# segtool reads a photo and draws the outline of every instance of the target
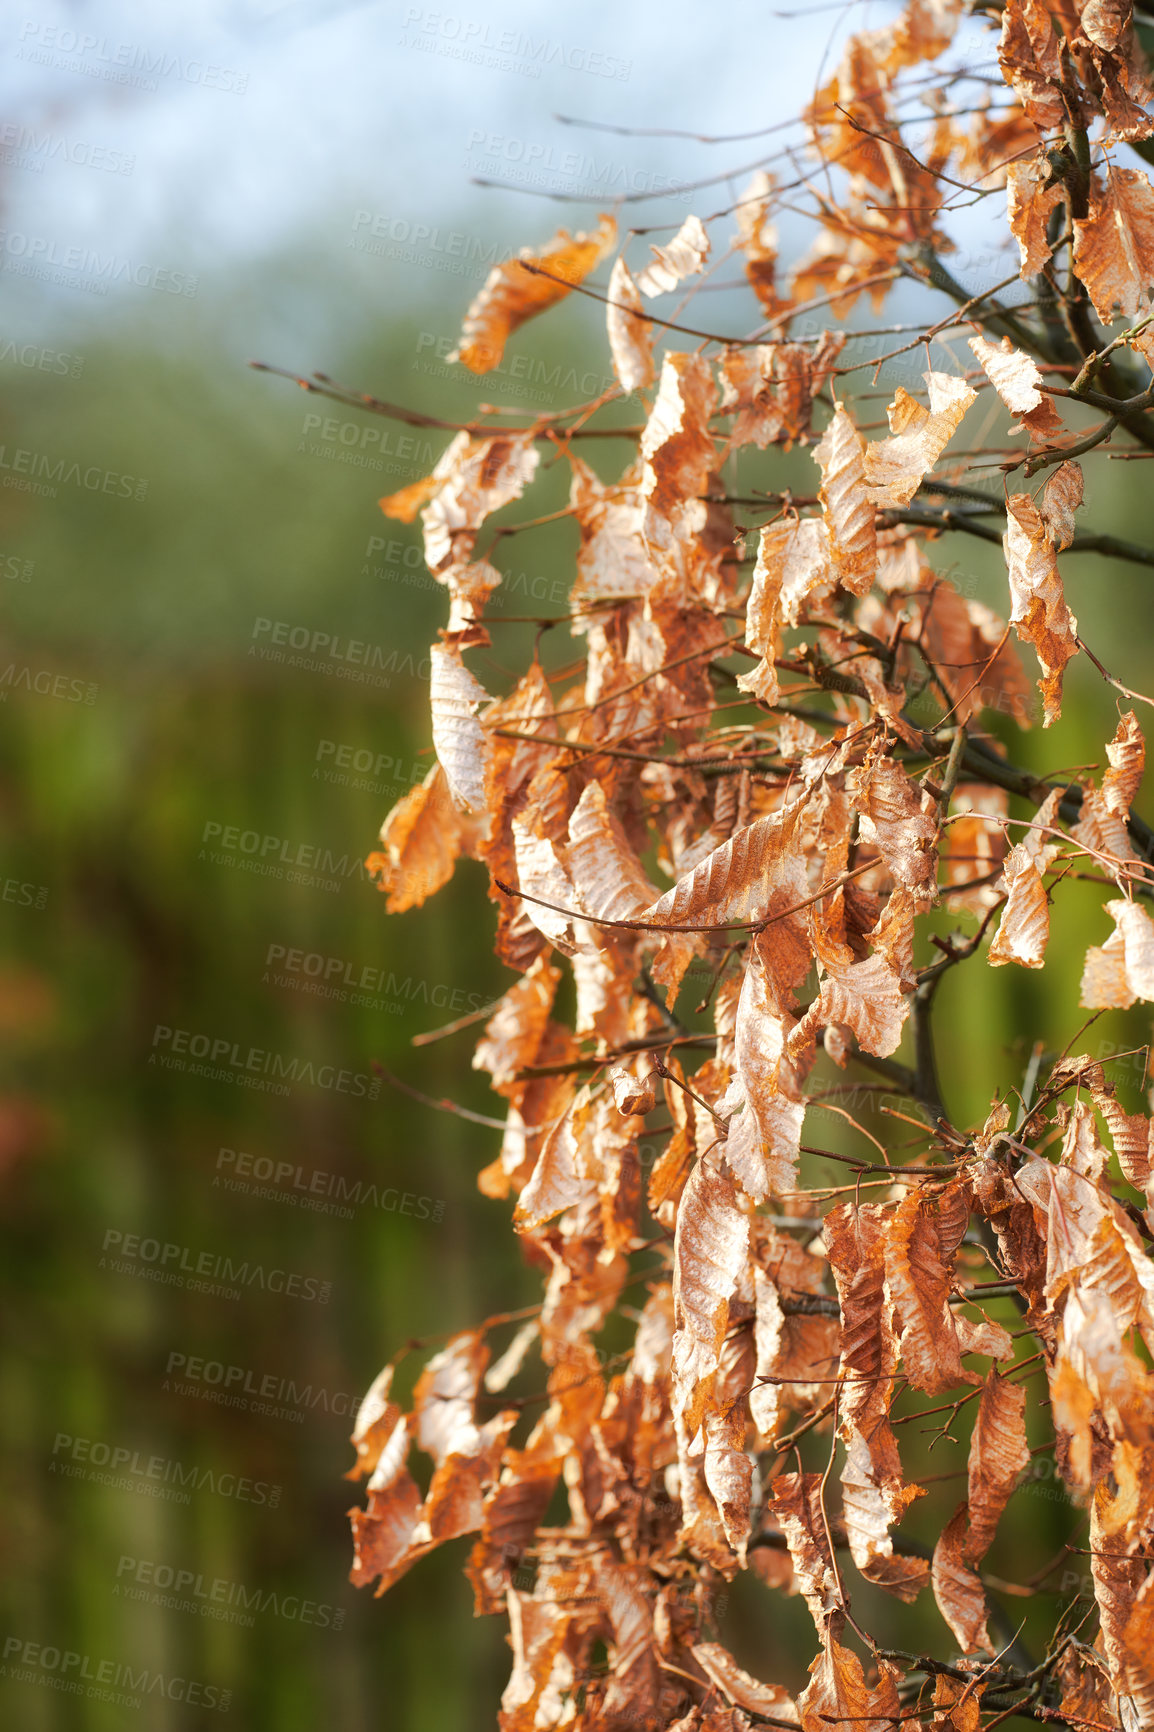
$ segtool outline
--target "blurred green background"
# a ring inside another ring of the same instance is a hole
[[[475,1030],[413,1049],[411,1039],[500,994],[512,977],[494,960],[483,874],[468,862],[431,906],[395,919],[358,866],[393,801],[431,762],[422,657],[445,612],[443,593],[423,575],[416,534],[382,517],[375,500],[432,467],[393,424],[335,407],[244,367],[246,357],[329,372],[367,390],[452,417],[496,401],[524,416],[583,396],[546,382],[556,366],[603,374],[609,365],[594,309],[575,300],[512,346],[540,368],[475,382],[436,361],[480,278],[357,257],[345,244],[352,197],[307,235],[209,273],[194,299],[133,291],[93,311],[74,293],[36,304],[9,278],[0,406],[0,796],[3,800],[0,1151],[9,1345],[2,1374],[6,1666],[0,1676],[5,1728],[166,1731],[220,1724],[219,1703],[246,1729],[489,1728],[509,1665],[502,1620],[474,1621],[461,1540],[423,1562],[381,1602],[349,1588],[350,1409],[396,1347],[536,1299],[539,1277],[522,1267],[504,1205],[479,1198],[474,1175],[496,1155],[498,1132],[369,1088],[373,1062],[484,1114],[501,1108],[468,1064]],[[1059,897],[1045,974],[973,964],[948,977],[937,1012],[943,1089],[958,1123],[982,1117],[993,1091],[1021,1082],[1035,1038],[1058,1050],[1077,1032],[1081,955],[1109,931],[1095,886],[1065,885]],[[1067,558],[1067,594],[1097,654],[1129,685],[1149,684],[1150,572]],[[718,1632],[752,1671],[800,1687],[813,1643],[805,1608],[744,1577],[726,1595]],[[1114,695],[1082,657],[1070,671],[1062,724],[1013,741],[1012,756],[1049,772],[1101,761],[1117,715]],[[574,540],[566,523],[505,540],[506,613],[561,613]],[[1018,1582],[1045,1564],[1077,1521],[1046,1477],[1017,1495],[989,1564]],[[112,1265],[129,1235],[199,1257],[291,1273],[313,1298],[245,1285],[239,1300],[149,1278],[154,1253]],[[175,1042],[160,1029],[297,1060],[298,1079],[280,1096],[155,1063]],[[1142,467],[1090,466],[1086,523],[1150,540]],[[350,680],[323,650],[308,667],[261,657],[272,623],[377,647],[378,683]],[[54,1686],[78,1672],[46,1660],[55,1651],[82,1656],[88,1678],[143,1670],[199,1688],[147,1693],[139,1709]],[[1005,583],[998,551],[954,536],[936,545],[934,562],[1005,614]],[[913,1614],[863,1591],[860,1611],[878,1635],[940,1649],[946,1634],[927,1595]],[[813,488],[812,459],[770,452],[743,456],[736,486]],[[473,666],[494,692],[525,662],[537,628],[507,624]],[[551,233],[553,214],[503,203],[487,230],[501,247]],[[156,1602],[179,1571],[213,1584],[228,1620]],[[1082,1049],[1139,1046],[1150,1032],[1142,1013],[1099,1018]],[[329,853],[318,883],[246,870],[254,834],[266,862]],[[947,1478],[909,1516],[907,1531],[931,1539],[962,1492]],[[304,990],[334,960],[342,982],[371,970],[368,1005]],[[949,1472],[958,1462],[905,1428],[911,1471]],[[292,1167],[270,1194],[225,1187],[240,1165],[255,1188],[271,1162]],[[877,403],[921,370],[919,359],[881,371]],[[61,468],[54,495],[10,484],[37,468]],[[559,504],[565,477],[555,471],[532,494],[534,512]],[[1142,1062],[1116,1070],[1128,1106],[1141,1101]],[[35,1681],[13,1675],[25,1642],[42,1645]],[[115,478],[106,492],[68,478],[71,464]],[[814,1114],[822,1141],[850,1147],[832,1114]],[[542,653],[569,660],[569,640],[552,633]],[[211,1398],[228,1387],[259,1392],[228,1405]],[[325,1088],[326,1065],[359,1080]],[[891,303],[906,318],[923,304],[909,294]],[[1052,1619],[1059,1594],[1028,1613]]]

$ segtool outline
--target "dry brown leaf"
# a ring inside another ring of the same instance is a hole
[[[577,893],[580,907],[600,921],[636,919],[654,900],[654,890],[618,819],[611,809],[602,785],[596,781],[588,783],[568,822],[568,845],[564,852],[565,867]]]
[[[471,1068],[489,1071],[495,1091],[511,1098],[518,1094],[522,1086],[514,1081],[517,1072],[537,1059],[561,976],[561,970],[538,956],[520,980],[515,982],[498,1001],[474,1053]]]
[[[1092,175],[1087,217],[1074,220],[1074,269],[1088,291],[1100,320],[1109,325],[1117,305],[1129,320],[1150,309],[1148,292],[1154,281],[1154,190],[1146,174],[1137,169],[1109,168],[1105,177]]]
[[[630,393],[651,385],[654,376],[653,347],[654,326],[641,313],[642,304],[637,287],[622,254],[615,262],[608,287],[607,310],[607,331],[615,372],[623,391]]]
[[[751,823],[711,853],[640,916],[645,922],[674,929],[692,924],[719,924],[760,919],[770,912],[771,901],[780,895],[783,906],[803,903],[810,894],[798,845],[797,824],[802,802],[796,802]],[[792,904],[784,900],[796,890]]]
[[[864,1577],[907,1603],[912,1602],[929,1582],[929,1568],[924,1559],[896,1555],[888,1526],[901,1517],[907,1502],[919,1493],[915,1486],[900,1489],[878,1483],[873,1467],[870,1441],[854,1426],[849,1424],[842,1430],[847,1451],[841,1474],[844,1525],[854,1563]]]
[[[1003,10],[999,57],[1004,79],[1015,91],[1028,117],[1043,131],[1062,126],[1068,118],[1068,110],[1062,99],[1064,81],[1060,50],[1061,40],[1046,0],[1008,0]]]
[[[562,228],[542,249],[522,248],[518,258],[495,265],[466,314],[459,346],[447,359],[459,361],[475,374],[485,373],[499,365],[508,337],[526,321],[544,311],[568,295],[573,285],[582,282],[607,255],[616,240],[616,224],[611,216],[601,214],[597,231],[572,236]],[[539,266],[545,275],[526,270],[526,263]]]
[[[451,1455],[475,1453],[479,1434],[473,1418],[475,1404],[482,1377],[491,1355],[482,1330],[469,1330],[452,1337],[446,1347],[429,1359],[415,1386],[413,1404],[417,1443],[439,1466]]]
[[[893,758],[883,752],[871,757],[853,782],[853,799],[861,818],[863,839],[875,843],[896,883],[904,889],[932,899],[936,893],[937,847],[940,808],[928,790],[915,783],[903,767]]]
[[[1091,947],[1087,952],[1079,1002],[1083,1007],[1096,1009],[1117,1008],[1126,1009],[1138,999],[1154,1002],[1154,925],[1144,910],[1135,903],[1124,900],[1115,900],[1105,904],[1105,910],[1115,922],[1116,930],[1102,947]]]
[[[803,605],[811,596],[817,599],[825,595],[833,583],[828,525],[821,519],[799,519],[762,527],[751,590],[747,603],[746,645],[763,658],[753,671],[739,675],[738,686],[771,706],[776,703],[779,687],[774,663],[780,629],[784,624],[796,624]]]
[[[712,1684],[734,1705],[749,1712],[799,1724],[796,1705],[783,1686],[764,1684],[746,1672],[722,1644],[715,1642],[693,1644],[691,1651],[694,1658]]]
[[[1011,620],[1021,641],[1032,643],[1044,674],[1039,686],[1044,706],[1044,726],[1048,727],[1060,716],[1063,672],[1067,662],[1077,653],[1077,621],[1066,605],[1054,548],[1046,533],[1046,522],[1028,494],[1013,494],[1007,500],[1007,528],[1003,539],[1011,598]]]
[[[716,466],[716,453],[708,422],[717,405],[717,392],[708,361],[701,355],[668,352],[664,357],[657,396],[639,443],[643,466],[639,494],[645,508],[641,529],[651,561],[676,588],[671,599],[682,600],[687,579],[692,583],[699,563],[710,509],[705,498]]]
[[[965,1542],[968,1535],[968,1506],[963,1502],[944,1529],[935,1547],[931,1569],[933,1588],[939,1610],[966,1655],[980,1650],[993,1652],[986,1625],[989,1611],[981,1580],[965,1561]]]
[[[376,1377],[360,1403],[351,1436],[358,1460],[344,1477],[354,1480],[371,1475],[375,1469],[382,1453],[395,1433],[402,1409],[389,1398],[396,1367],[390,1363]]]
[[[1033,438],[1039,441],[1051,440],[1062,433],[1063,425],[1053,400],[1040,389],[1043,377],[1034,361],[1022,351],[1013,347],[1008,336],[996,344],[979,335],[968,339],[969,345],[1003,403],[1017,416]]]
[[[964,1546],[965,1558],[974,1565],[980,1562],[991,1545],[1000,1517],[1021,1473],[1029,1466],[1031,1459],[1025,1432],[1025,1387],[1002,1378],[992,1366],[983,1387],[970,1444],[968,1471],[969,1480],[968,1503],[969,1529]]]
[[[776,271],[778,235],[769,217],[773,202],[773,179],[763,170],[757,170],[753,176],[734,213],[737,229],[738,244],[744,256],[745,274],[766,316],[772,316],[786,304],[778,295],[776,287]]]
[[[959,377],[932,371],[925,374],[929,399],[928,409],[899,386],[887,411],[892,436],[866,445],[864,458],[865,498],[882,507],[908,507],[927,473],[932,470],[977,394]]]
[[[789,1037],[790,1057],[799,1058],[818,1029],[841,1024],[853,1031],[861,1050],[886,1058],[898,1048],[910,1006],[897,973],[881,954],[875,953],[865,960],[846,964],[831,960],[826,966],[819,993]]]
[[[742,1398],[726,1412],[706,1411],[703,1418],[704,1450],[703,1471],[706,1485],[716,1505],[727,1541],[744,1564],[746,1543],[749,1539],[753,1461],[744,1448],[746,1424],[745,1403]]]
[[[965,1186],[954,1180],[936,1200],[921,1189],[911,1189],[894,1210],[887,1238],[886,1279],[902,1361],[911,1384],[931,1395],[980,1380],[962,1367],[955,1319],[948,1301],[953,1281],[953,1263],[961,1233],[955,1233],[953,1216],[960,1202],[962,1213],[968,1218]]]
[[[444,771],[437,762],[419,785],[405,794],[384,820],[380,835],[384,850],[368,855],[365,866],[387,898],[387,912],[398,913],[419,906],[451,879],[461,848],[461,819],[450,795]]]
[[[521,1193],[514,1216],[514,1223],[519,1231],[532,1233],[561,1212],[582,1202],[593,1188],[581,1170],[580,1138],[582,1117],[587,1113],[589,1104],[588,1089],[581,1089],[558,1124],[551,1129],[546,1137],[531,1178]]]
[[[781,555],[781,540],[772,533],[775,526],[764,526],[759,535],[758,550],[746,612],[745,641],[748,648],[762,658],[755,670],[738,675],[738,686],[772,708],[776,703],[780,692],[775,662],[778,645],[780,624],[778,616],[785,562]]]
[[[822,1651],[811,1667],[811,1681],[797,1701],[803,1732],[830,1732],[830,1726],[853,1726],[856,1732],[892,1732],[895,1725],[901,1723],[903,1713],[896,1686],[896,1673],[887,1661],[879,1661],[877,1685],[871,1688],[866,1685],[861,1661],[854,1652],[841,1646],[833,1634],[825,1638]]]
[[[486,735],[475,711],[490,698],[464,663],[457,645],[435,644],[430,648],[431,686],[430,703],[434,746],[453,802],[465,812],[478,813],[485,811]]]
[[[1049,905],[1044,885],[1037,866],[1024,845],[1020,844],[1011,849],[1003,869],[1002,884],[1008,894],[1000,925],[988,951],[988,960],[993,967],[1014,962],[1024,967],[1039,968],[1043,966],[1049,934]]]
[[[749,1221],[738,1205],[736,1188],[727,1176],[700,1159],[683,1190],[678,1208],[674,1253],[674,1292],[675,1325],[672,1360],[675,1402],[691,1432],[700,1422],[719,1365],[729,1316],[729,1303],[745,1270],[749,1245]]]
[[[1077,462],[1067,460],[1051,471],[1044,486],[1039,510],[1046,524],[1048,536],[1060,552],[1073,542],[1076,529],[1074,513],[1082,504],[1084,495],[1084,480],[1081,467]]]
[[[700,273],[709,255],[710,243],[708,234],[699,218],[690,214],[667,246],[651,245],[652,262],[639,273],[636,280],[637,288],[649,299],[672,291],[682,280]]]
[[[644,1055],[633,1070],[618,1066],[610,1070],[609,1079],[614,1095],[616,1110],[623,1115],[644,1115],[652,1111],[656,1103],[655,1074],[652,1067],[652,1055]]]
[[[1064,200],[1062,181],[1051,179],[1051,166],[1043,154],[1033,158],[1009,163],[1006,169],[1008,216],[1009,226],[1019,245],[1021,262],[1020,277],[1027,279],[1037,275],[1050,258],[1052,250],[1047,235],[1050,214]]]
[[[426,563],[434,576],[454,565],[464,565],[470,558],[479,530],[488,516],[519,497],[536,472],[540,457],[533,439],[529,434],[478,436],[463,431],[455,437],[440,458],[428,480],[428,499],[422,511]],[[408,522],[412,516],[410,490],[380,502],[383,510]],[[397,500],[403,500],[403,509],[391,510]]]
[[[748,1195],[761,1202],[767,1195],[791,1190],[795,1186],[804,1106],[785,1057],[786,1039],[794,1020],[785,1008],[793,987],[809,971],[810,959],[801,920],[796,916],[769,927],[750,942],[735,1026],[735,1060],[747,1104],[741,1118],[752,1120],[738,1155],[738,1138],[732,1120],[725,1146],[726,1159]]]
[[[436,474],[431,474],[378,501],[381,510],[387,516],[401,522],[412,523],[418,512],[439,490],[441,482]]]
[[[844,406],[838,403],[821,442],[813,453],[823,472],[819,495],[829,526],[830,556],[835,581],[858,597],[869,592],[877,572],[876,508],[867,500],[865,481],[865,443]]]
[[[825,1635],[840,1612],[838,1582],[822,1507],[822,1476],[815,1473],[777,1475],[771,1483],[772,1498],[767,1503],[767,1510],[785,1533],[798,1587],[805,1599],[819,1633]]]

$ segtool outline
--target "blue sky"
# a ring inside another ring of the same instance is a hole
[[[723,36],[713,35],[699,0],[542,6],[530,0],[462,0],[462,9],[366,0],[208,0],[200,4],[76,4],[15,0],[4,26],[2,174],[5,329],[87,328],[125,310],[146,319],[191,313],[192,298],[171,285],[196,279],[198,299],[236,268],[293,251],[339,296],[354,283],[391,301],[427,294],[429,272],[370,239],[428,248],[427,228],[443,258],[466,255],[483,241],[532,242],[595,217],[597,202],[574,205],[469,184],[477,172],[522,188],[647,190],[745,164],[772,145],[756,141],[715,146],[657,138],[632,139],[558,123],[557,112],[609,123],[740,133],[794,112],[814,82],[830,36],[845,34],[845,13],[817,10],[787,20],[745,0],[726,6]],[[689,199],[635,205],[630,221],[668,222],[728,204],[733,192],[724,185]],[[117,260],[105,297],[80,286],[103,263]],[[893,6],[849,9],[854,28],[892,16]],[[297,329],[325,316],[306,296],[290,313]],[[240,307],[237,319],[259,323],[256,309]]]

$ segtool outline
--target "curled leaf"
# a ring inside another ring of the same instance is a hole
[[[908,507],[927,473],[933,468],[977,394],[961,378],[931,370],[925,375],[930,402],[927,408],[899,386],[887,411],[891,430],[890,438],[866,445],[864,459],[865,499],[884,507]]]
[[[636,285],[623,256],[619,256],[610,277],[607,304],[607,332],[615,371],[623,391],[632,392],[651,384],[654,376],[653,348],[653,326],[649,320],[641,316],[642,303]]]
[[[636,277],[637,287],[648,299],[671,291],[686,278],[700,273],[711,249],[709,236],[699,218],[690,214],[667,246],[652,245],[653,261]]]
[[[448,360],[459,361],[475,374],[488,372],[500,363],[508,337],[529,319],[548,309],[569,294],[572,286],[583,281],[607,255],[616,238],[616,225],[611,216],[601,215],[597,231],[572,236],[563,228],[541,249],[522,248],[518,258],[495,265],[465,316],[461,340]],[[541,274],[526,268],[527,264],[539,266]]]

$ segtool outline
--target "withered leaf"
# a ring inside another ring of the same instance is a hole
[[[822,1503],[822,1476],[815,1473],[790,1473],[777,1476],[772,1482],[772,1499],[768,1508],[786,1536],[798,1584],[820,1634],[827,1634],[840,1608],[838,1585]]]
[[[649,299],[671,291],[686,278],[700,273],[710,251],[709,235],[698,217],[690,214],[667,246],[652,245],[653,261],[640,272],[636,280],[638,289]]]
[[[678,1209],[674,1255],[674,1309],[673,1368],[675,1399],[686,1413],[686,1427],[696,1429],[709,1397],[712,1380],[718,1368],[728,1321],[730,1300],[745,1269],[749,1244],[749,1220],[739,1207],[733,1182],[718,1170],[699,1159],[682,1193]]]
[[[461,651],[454,645],[434,644],[430,651],[431,673],[431,709],[434,746],[453,801],[466,812],[478,813],[485,809],[486,740],[484,730],[476,714],[478,708],[489,701],[488,695],[461,659]]]
[[[949,1218],[958,1199],[968,1217],[964,1186],[955,1181],[935,1200],[922,1189],[911,1189],[893,1212],[887,1237],[887,1288],[892,1304],[903,1366],[912,1384],[931,1395],[979,1379],[962,1367],[955,1319],[948,1302],[953,1276],[953,1262],[960,1234],[955,1238]]]
[[[472,373],[486,373],[499,364],[508,338],[522,324],[567,296],[573,285],[582,282],[608,254],[616,239],[616,225],[611,216],[601,215],[597,231],[572,236],[562,228],[543,249],[522,248],[518,258],[495,265],[466,314],[460,344],[447,359],[462,362]],[[544,274],[537,274],[525,268],[527,263],[539,266]]]
[[[384,849],[368,856],[365,866],[387,897],[386,908],[392,914],[419,906],[450,879],[461,850],[461,819],[450,795],[443,767],[437,762],[419,785],[402,797],[383,822],[380,838]]]
[[[814,455],[822,470],[822,482],[819,495],[829,524],[830,558],[836,581],[854,595],[863,595],[869,591],[877,572],[877,538],[874,506],[867,498],[865,479],[865,443],[844,406],[840,402]]]
[[[997,345],[980,335],[968,339],[969,345],[1003,403],[1018,416],[1033,438],[1040,441],[1051,439],[1062,432],[1062,423],[1052,399],[1041,391],[1042,375],[1037,366],[1023,351],[1014,348],[1007,336]]]
[[[1007,527],[1003,542],[1008,571],[1012,607],[1010,616],[1020,640],[1033,644],[1044,675],[1039,685],[1044,704],[1044,726],[1049,726],[1060,716],[1062,682],[1065,665],[1077,651],[1077,621],[1066,604],[1053,545],[1047,535],[1045,521],[1029,494],[1014,494],[1007,500]]]
[[[1010,850],[1003,869],[1003,882],[1008,894],[1000,925],[987,954],[991,965],[997,966],[1012,962],[1031,968],[1042,968],[1049,935],[1049,904],[1040,873],[1027,848],[1021,843]]]
[[[616,261],[609,281],[607,305],[607,331],[615,372],[623,391],[632,392],[650,385],[654,376],[653,349],[653,325],[640,314],[642,305],[636,284],[622,255]]]
[[[796,826],[801,804],[796,803],[754,821],[713,851],[641,916],[646,922],[675,929],[693,924],[722,924],[759,917],[769,912],[771,897],[779,891],[784,897],[797,888],[796,904],[804,901],[809,893],[798,845]]]
[[[1138,904],[1123,899],[1106,903],[1106,911],[1115,922],[1115,931],[1102,947],[1090,947],[1087,952],[1079,1003],[1085,1007],[1096,1009],[1115,1008],[1126,1009],[1138,999],[1154,1002],[1154,923]]]
[[[797,1701],[803,1732],[829,1732],[830,1726],[853,1726],[861,1732],[890,1732],[901,1720],[902,1710],[896,1686],[896,1673],[888,1662],[880,1661],[878,1683],[872,1688],[866,1685],[861,1661],[852,1650],[843,1647],[832,1633],[825,1638],[821,1652],[811,1667],[811,1681]]]
[[[1069,546],[1075,535],[1074,511],[1082,505],[1084,494],[1084,479],[1081,467],[1077,462],[1066,460],[1051,471],[1043,488],[1040,512],[1046,524],[1048,533],[1056,548],[1060,551]]]
[[[1050,258],[1052,250],[1047,235],[1049,219],[1054,208],[1062,202],[1064,194],[1061,181],[1051,178],[1050,166],[1044,155],[1007,164],[1006,175],[1009,226],[1019,246],[1021,263],[1020,275],[1024,279],[1036,276]]]
[[[933,468],[977,395],[962,378],[932,371],[925,375],[929,399],[928,408],[899,386],[887,411],[891,430],[890,438],[866,444],[864,458],[865,498],[879,506],[908,507],[927,473]]]
[[[968,1534],[968,1505],[963,1502],[942,1532],[934,1551],[931,1569],[933,1588],[938,1607],[963,1651],[968,1654],[980,1650],[992,1651],[987,1628],[988,1608],[981,1580],[965,1561],[965,1544]]]
[[[1075,271],[1086,287],[1099,318],[1108,325],[1117,306],[1127,318],[1133,319],[1145,303],[1145,294],[1154,282],[1154,188],[1141,170],[1110,167],[1105,176],[1092,174],[1087,216],[1073,221]]]
[[[1006,1380],[992,1367],[983,1386],[970,1444],[968,1471],[969,1479],[968,1509],[969,1529],[964,1546],[965,1558],[976,1565],[989,1548],[1002,1513],[1019,1476],[1031,1463],[1024,1423],[1026,1392],[1024,1386]]]
[[[724,1646],[717,1642],[695,1643],[691,1650],[694,1658],[709,1679],[732,1704],[749,1712],[799,1724],[796,1705],[783,1687],[762,1683],[744,1670]]]

